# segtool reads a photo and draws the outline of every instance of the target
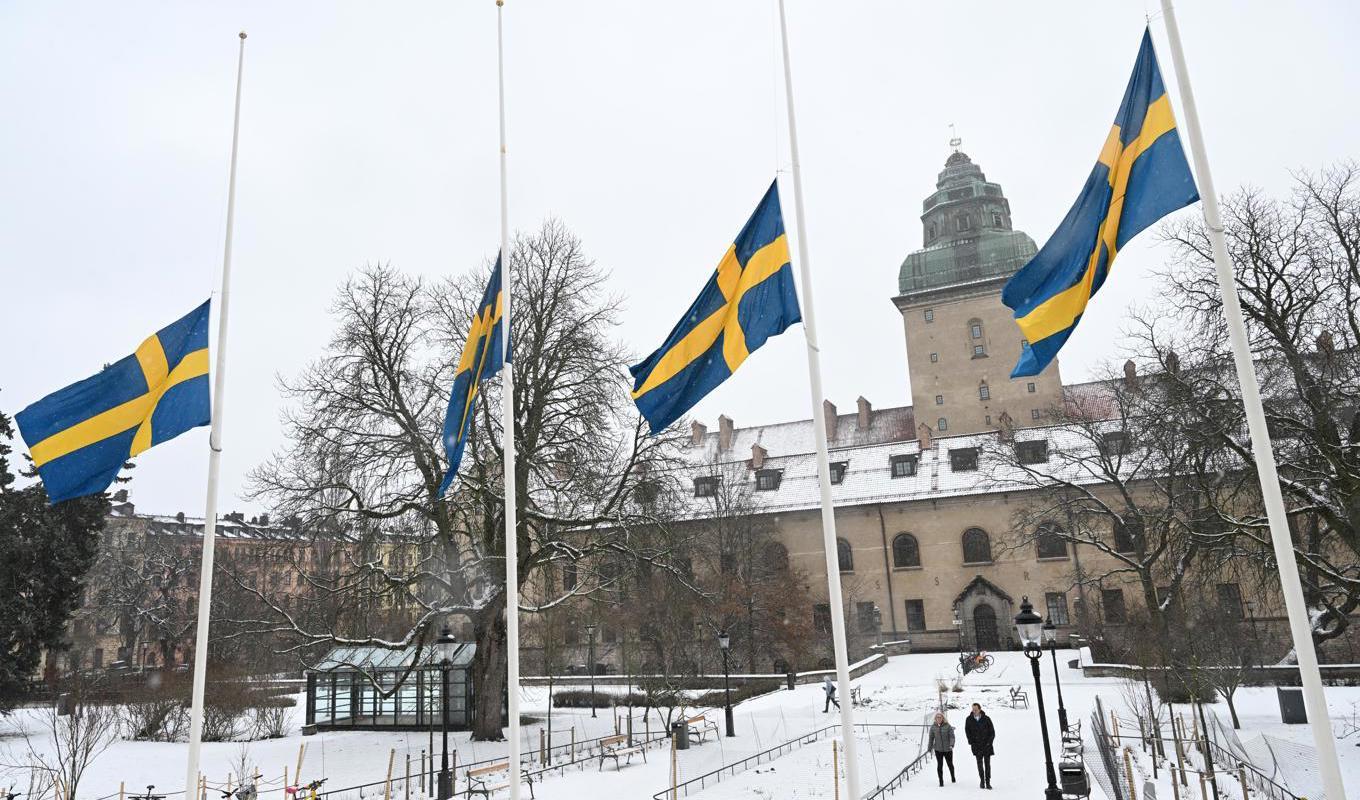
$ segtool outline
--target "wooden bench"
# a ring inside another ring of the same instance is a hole
[[[705,715],[699,715],[687,720],[687,725],[689,729],[690,735],[695,737],[702,743],[705,734],[710,732],[716,737],[719,731],[717,723],[706,719]]]
[[[1009,698],[1013,709],[1018,708],[1020,703],[1023,703],[1025,708],[1029,709],[1029,703],[1027,693],[1022,690],[1020,686],[1014,686],[1009,691]]]
[[[645,764],[646,760],[646,752],[643,746],[627,746],[627,736],[617,735],[600,740],[599,770],[601,772],[605,758],[613,758],[616,765],[616,770],[621,770],[621,766],[629,764],[633,754],[641,754]],[[622,765],[619,761],[621,757],[625,759]]]
[[[508,761],[494,764],[484,767],[468,770],[466,774],[468,784],[467,795],[479,794],[485,798],[490,798],[491,794],[501,790],[510,788],[510,765]],[[532,775],[526,770],[521,770],[521,780],[529,784],[531,800],[534,796]],[[496,784],[492,781],[501,781]]]

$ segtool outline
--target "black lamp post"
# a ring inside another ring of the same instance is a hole
[[[445,626],[435,643],[435,650],[439,657],[439,664],[441,672],[441,702],[442,712],[441,716],[442,742],[441,768],[438,783],[438,800],[447,800],[453,796],[453,777],[449,767],[448,726],[450,710],[449,703],[450,684],[449,677],[452,661],[458,649],[458,644],[449,627]]]
[[[1058,714],[1060,726],[1060,730],[1066,733],[1068,729],[1068,720],[1062,697],[1061,690],[1059,668],[1056,658],[1056,646],[1057,630],[1051,617],[1044,624],[1042,629],[1045,641],[1048,643],[1055,674],[1055,684],[1058,701]]]
[[[718,634],[718,642],[723,655],[725,696],[725,707],[726,737],[735,737],[730,691],[730,679],[729,658],[730,638],[726,631],[722,630]]]
[[[1015,618],[1016,628],[1026,656],[1030,661],[1036,689],[1036,702],[1039,712],[1042,738],[1044,747],[1047,784],[1045,791],[1045,800],[1062,800],[1062,793],[1057,784],[1047,727],[1046,716],[1041,683],[1039,661],[1042,656],[1041,643],[1043,620],[1035,611],[1027,596],[1022,599],[1021,612]]]
[[[703,629],[704,627],[702,622],[695,622],[696,642],[696,664],[699,676],[705,675],[704,666]]]
[[[596,627],[593,623],[585,626],[588,637],[588,656],[589,662],[587,666],[590,679],[591,692],[590,695],[591,717],[596,719],[597,715],[595,704],[595,667],[594,635]]]

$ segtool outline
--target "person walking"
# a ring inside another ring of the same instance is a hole
[[[836,686],[830,676],[825,676],[823,688],[825,693],[824,713],[828,713],[831,706],[834,705],[838,710],[840,707],[836,697]]]
[[[941,788],[944,784],[943,777],[945,766],[947,762],[952,784],[956,781],[953,754],[955,742],[955,730],[947,720],[943,712],[937,712],[929,732],[929,744],[935,755],[937,766],[937,775]]]
[[[991,762],[995,732],[992,720],[983,711],[979,703],[974,703],[965,724],[965,734],[976,760],[980,784],[980,788],[991,789]]]

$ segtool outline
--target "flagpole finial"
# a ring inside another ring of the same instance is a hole
[[[504,0],[496,0],[496,5],[499,7],[503,7],[504,3]]]
[[[241,40],[245,40],[247,37],[247,35],[245,31],[241,31],[238,35]]]

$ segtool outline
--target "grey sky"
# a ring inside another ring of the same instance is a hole
[[[439,3],[8,3],[0,8],[0,240],[4,245],[0,408],[12,412],[113,360],[214,291],[220,267],[236,31],[248,30],[224,459],[223,511],[248,507],[236,498],[246,472],[279,444],[274,374],[293,374],[320,351],[332,327],[325,308],[346,271],[375,260],[429,276],[478,268],[498,245],[493,0],[447,0]],[[937,2],[788,0],[811,248],[828,396],[844,409],[861,393],[880,406],[909,403],[900,317],[890,303],[902,257],[921,243],[919,209],[948,153],[949,123],[956,123],[966,151],[1009,195],[1016,224],[1042,244],[1074,199],[1100,148],[1133,64],[1145,15],[1157,2]],[[530,228],[554,214],[580,235],[627,303],[623,336],[640,355],[656,346],[697,292],[777,169],[788,169],[774,0],[508,0],[506,12],[512,227]],[[1182,2],[1180,18],[1218,185],[1286,190],[1290,171],[1358,155],[1360,64],[1352,45],[1360,14],[1352,2]],[[807,417],[809,408],[801,328],[771,341],[695,412],[710,424],[725,411],[741,425]],[[1065,381],[1081,380],[1110,355],[1128,303],[1154,301],[1146,271],[1165,256],[1147,234],[1121,253],[1114,274],[1061,358]],[[132,497],[146,511],[202,513],[206,428],[140,456]],[[1164,27],[1153,18],[1165,80],[1174,86]]]

